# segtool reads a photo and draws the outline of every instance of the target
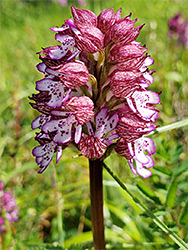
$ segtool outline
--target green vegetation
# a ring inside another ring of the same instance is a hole
[[[83,157],[72,158],[79,153],[67,148],[57,166],[53,161],[42,175],[37,174],[38,169],[31,151],[37,144],[34,140],[35,131],[31,130],[31,121],[37,117],[37,112],[30,108],[28,97],[35,91],[35,81],[43,78],[34,66],[39,63],[37,52],[43,47],[56,45],[54,34],[49,28],[57,25],[61,26],[64,21],[70,17],[70,5],[64,8],[57,2],[42,1],[1,0],[0,5],[0,28],[1,32],[0,45],[1,84],[0,93],[1,97],[0,136],[0,179],[6,183],[8,189],[12,189],[20,210],[19,219],[13,227],[7,226],[6,244],[5,249],[24,250],[92,249],[92,241],[88,175],[88,160]],[[138,18],[137,25],[146,24],[137,40],[147,45],[149,54],[155,59],[155,63],[150,69],[157,71],[154,75],[154,83],[150,90],[161,92],[160,118],[158,124],[162,126],[188,118],[188,59],[188,51],[178,45],[175,39],[171,40],[167,37],[168,27],[168,20],[176,13],[181,12],[185,18],[188,11],[188,0],[110,0],[100,1],[87,1],[87,8],[93,10],[98,14],[102,8],[113,8],[117,10],[122,7],[122,17],[132,12],[134,18]],[[155,165],[152,176],[145,180],[138,176],[134,176],[128,166],[125,159],[115,154],[107,158],[105,162],[137,198],[175,233],[186,242],[188,242],[188,128],[184,127],[160,133],[156,133],[151,136],[156,146],[156,153],[154,157]],[[104,168],[104,211],[106,232],[107,249],[173,250],[179,247],[168,234],[163,232],[141,208],[114,180]]]

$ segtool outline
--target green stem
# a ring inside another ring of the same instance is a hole
[[[125,192],[127,192],[129,195],[139,206],[153,221],[157,225],[166,233],[167,233],[172,240],[179,246],[182,248],[180,249],[188,250],[188,245],[176,234],[172,231],[159,219],[152,213],[150,209],[139,200],[124,184],[113,172],[104,162],[103,165],[108,172],[115,180]]]
[[[186,119],[184,119],[184,120],[173,123],[159,128],[157,128],[153,131],[150,133],[146,135],[149,136],[153,134],[160,133],[175,129],[186,126],[188,125],[188,118]]]
[[[105,250],[104,226],[103,207],[103,187],[102,178],[103,162],[98,159],[96,160],[89,160],[90,180],[90,193],[91,207],[91,211],[92,229],[93,233],[94,249],[97,250]]]

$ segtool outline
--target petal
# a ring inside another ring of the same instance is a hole
[[[135,155],[132,145],[132,143],[127,143],[128,149],[131,156],[134,157]]]
[[[102,138],[102,136],[111,131],[114,129],[115,129],[116,126],[119,120],[117,113],[114,113],[108,120],[108,117],[107,117],[99,122],[102,122],[102,126],[100,126],[100,127],[96,129],[95,136],[99,138]]]
[[[54,81],[48,78],[45,78],[39,81],[36,81],[36,90],[43,91],[49,91],[50,89],[49,85],[50,87],[51,83],[52,85]]]
[[[62,58],[67,54],[68,50],[68,48],[63,46],[58,47],[60,48],[54,50],[50,50],[49,55],[50,58],[56,60],[58,60]]]
[[[134,113],[138,112],[137,111],[136,108],[135,108],[131,98],[128,98],[126,99],[129,107],[133,112]]]
[[[134,143],[135,159],[138,161],[143,164],[147,164],[149,161],[149,160],[144,153],[143,145],[143,141],[141,137],[140,139],[135,140]]]
[[[51,96],[51,97],[50,101],[46,103],[48,106],[53,107],[59,107],[61,106],[64,99],[65,92],[64,88],[65,88],[61,81],[54,81],[48,78],[45,78],[41,80],[36,82],[36,89],[40,91],[48,91]]]
[[[36,157],[36,162],[38,165],[42,162],[43,158],[42,156],[40,157]]]
[[[150,66],[154,63],[154,59],[149,57],[147,57],[144,62],[145,67],[146,66]]]
[[[78,122],[82,125],[88,121],[92,120],[91,119],[94,115],[94,114],[93,110],[88,110],[84,109],[80,111],[77,111],[76,114],[76,118]]]
[[[56,116],[66,116],[66,117],[70,115],[72,112],[65,111],[57,110],[52,110],[51,113],[52,114]]]
[[[103,133],[104,131],[104,135],[105,134],[112,130],[116,128],[116,126],[119,121],[118,115],[119,114],[115,113],[108,119],[107,124],[106,128],[105,126]]]
[[[64,25],[61,26],[63,27],[53,27],[49,29],[56,32],[62,32],[68,29],[69,29],[69,25],[68,24],[64,24]]]
[[[148,156],[147,154],[147,156],[149,160],[149,162],[143,166],[147,167],[145,168],[149,168],[154,167],[154,162],[152,158],[150,157],[152,156]]]
[[[73,4],[71,8],[74,19],[75,24],[78,25],[86,24],[92,26],[97,26],[97,18],[95,14],[91,11],[86,9],[82,9],[76,8],[77,7],[73,6]]]
[[[55,135],[53,140],[55,141],[53,142],[59,143],[59,144],[68,142],[72,139],[71,138],[72,124],[67,124],[62,128],[64,129],[62,129]]]
[[[137,173],[134,166],[133,159],[129,160],[128,159],[128,163],[130,167],[130,168],[134,175],[137,175]]]
[[[95,118],[96,126],[96,130],[97,130],[104,124],[104,120],[107,116],[108,110],[110,108],[106,107],[104,108],[102,108],[97,114]]]
[[[41,115],[33,121],[31,125],[32,129],[40,128],[41,130],[42,126],[47,122],[50,121],[51,117],[52,116],[48,115],[43,114]]]
[[[38,71],[45,73],[45,70],[47,66],[43,63],[39,63],[36,67],[37,67]]]
[[[66,86],[70,89],[74,89],[76,88],[87,84],[88,80],[89,73],[87,68],[84,64],[76,62],[69,62],[65,64],[61,67],[61,68],[55,71],[51,70],[52,69],[47,69],[46,72],[51,74],[55,75],[60,78],[60,79],[64,84]]]
[[[142,139],[143,141],[143,148],[145,152],[146,150],[149,154],[150,155],[155,153],[155,146],[154,141],[150,138],[144,138]]]
[[[108,146],[114,143],[113,139],[114,140],[119,138],[119,135],[115,133],[116,134],[113,134],[104,138],[102,141]]]
[[[141,116],[146,119],[150,119],[152,116],[156,116],[156,113],[158,113],[158,109],[157,111],[156,109],[151,107],[151,105],[159,104],[160,103],[160,99],[158,94],[154,92],[150,91],[135,91],[132,97],[134,99],[136,106],[137,109]]]
[[[89,135],[94,135],[93,126],[92,128],[91,122],[87,121],[89,122],[84,123],[86,124]]]
[[[62,147],[61,146],[57,146],[56,160],[56,163],[58,163],[62,155]]]
[[[75,114],[77,121],[81,124],[83,124],[91,119],[94,115],[94,110],[93,112],[94,105],[93,101],[88,97],[87,96],[77,97],[74,96],[64,104],[65,108],[69,111],[73,112]]]
[[[66,61],[68,62],[72,60],[74,58],[80,54],[80,52],[77,48],[72,54],[70,57],[68,57]]]
[[[49,86],[50,90],[49,92],[51,96],[51,97],[50,101],[46,103],[49,106],[54,108],[59,107],[61,107],[64,100],[64,87],[62,83],[60,82],[55,82]]]
[[[153,79],[152,75],[151,75],[147,72],[143,74],[144,78],[148,81],[149,81],[150,84],[153,84]]]
[[[45,153],[44,148],[42,147],[45,147],[41,145],[36,147],[32,150],[32,154],[36,157],[40,157],[44,155]]]
[[[65,46],[69,45],[74,46],[75,44],[74,38],[69,35],[62,35],[58,33],[55,35],[55,39],[59,42],[62,43],[63,46]]]
[[[63,119],[59,120],[52,120],[48,122],[43,125],[42,130],[46,133],[47,133],[60,130],[66,125],[66,119]]]
[[[78,144],[81,138],[82,128],[82,124],[81,126],[80,124],[76,126],[75,137],[75,143]]]
[[[66,75],[63,73],[61,73],[52,69],[48,68],[46,68],[46,73],[59,77],[62,77]]]
[[[41,171],[40,169],[39,173],[42,173],[44,171],[51,161],[52,160],[56,145],[53,141],[50,142],[44,145],[39,146],[33,149],[33,155],[37,157],[39,159],[36,159],[37,163],[40,164]],[[42,161],[41,159],[42,157]]]
[[[75,42],[74,38],[68,35],[63,35],[57,34],[56,33],[55,38],[58,42],[62,43],[62,44],[59,48],[54,50],[50,50],[49,55],[51,59],[60,59],[66,55],[69,49],[71,49],[75,46]]]
[[[144,167],[140,162],[136,161],[136,170],[138,174],[144,178],[147,178],[151,176],[152,174],[152,172],[147,169],[144,168]]]
[[[79,148],[82,154],[86,157],[90,159],[99,158],[103,155],[107,146],[102,141],[95,137],[86,135],[87,134],[82,134],[82,137],[79,144]]]

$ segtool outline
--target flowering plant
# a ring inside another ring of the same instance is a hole
[[[29,98],[34,101],[30,104],[42,114],[32,122],[32,129],[40,129],[35,138],[40,144],[32,150],[40,169],[39,174],[47,168],[56,152],[56,163],[61,159],[63,149],[72,144],[85,156],[89,159],[90,165],[91,208],[94,237],[94,245],[96,249],[104,249],[103,225],[102,208],[102,170],[103,160],[114,150],[119,154],[127,159],[133,174],[138,174],[144,178],[148,177],[153,173],[148,169],[155,165],[150,155],[155,154],[155,148],[153,140],[145,136],[157,127],[155,123],[158,117],[159,110],[153,106],[160,103],[159,94],[148,90],[149,85],[153,83],[152,71],[147,68],[155,62],[146,52],[148,48],[135,41],[138,36],[143,25],[135,27],[136,20],[131,20],[131,14],[121,19],[121,8],[115,14],[113,9],[104,9],[98,17],[91,11],[72,6],[72,12],[73,18],[68,19],[61,27],[54,27],[50,29],[56,33],[55,38],[59,45],[43,48],[38,54],[42,62],[37,65],[37,69],[44,74],[44,78],[36,82],[36,89],[40,92]]]

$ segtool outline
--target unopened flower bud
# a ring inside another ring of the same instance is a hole
[[[81,9],[77,8],[72,5],[72,7],[71,8],[74,19],[75,24],[78,25],[90,25],[97,26],[97,18],[95,14],[91,11],[86,9]]]
[[[89,72],[84,64],[73,62],[71,62],[64,65],[59,69],[55,72],[58,74],[59,73],[61,74],[58,76],[60,79],[64,84],[66,86],[71,89],[74,89],[81,86],[86,84],[88,81]]]
[[[77,36],[76,37],[76,43],[78,47],[81,51],[85,51],[89,53],[94,53],[102,49],[103,45],[104,36],[101,31],[97,28],[93,26],[81,26],[80,28],[81,34]]]

